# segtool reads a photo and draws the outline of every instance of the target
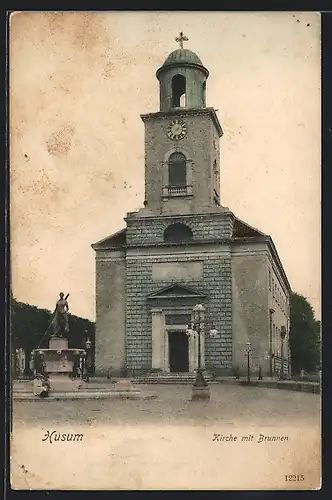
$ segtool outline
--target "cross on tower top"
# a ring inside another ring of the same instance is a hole
[[[180,35],[177,37],[175,39],[176,42],[179,42],[181,50],[182,48],[183,50],[183,43],[184,41],[188,41],[190,39],[184,35],[183,32],[180,32]]]

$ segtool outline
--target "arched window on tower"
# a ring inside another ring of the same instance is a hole
[[[185,224],[179,223],[174,223],[167,227],[164,232],[164,241],[167,242],[183,242],[190,241],[193,239],[193,235],[191,229],[187,226]]]
[[[186,105],[186,80],[184,76],[179,74],[176,74],[172,79],[172,106],[175,107],[185,107]]]
[[[170,155],[168,162],[168,172],[169,184],[168,188],[170,193],[176,192],[179,193],[182,191],[186,191],[187,178],[186,167],[186,158],[184,154],[180,152],[175,152]]]

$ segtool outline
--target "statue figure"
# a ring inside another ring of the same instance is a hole
[[[69,329],[68,316],[69,306],[67,300],[69,293],[65,298],[62,292],[59,295],[59,299],[56,304],[55,312],[54,313],[53,324],[54,336],[64,337],[68,333]]]

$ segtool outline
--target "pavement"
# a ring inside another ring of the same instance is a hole
[[[297,380],[280,380],[273,378],[265,378],[261,380],[257,379],[251,379],[249,383],[246,379],[235,379],[227,377],[222,377],[215,380],[218,383],[240,385],[245,386],[250,385],[253,387],[264,387],[274,389],[286,390],[313,393],[320,394],[321,390],[321,384],[318,382],[305,381]]]
[[[320,411],[321,399],[318,394],[290,391],[278,391],[270,388],[218,383],[210,385],[211,397],[209,401],[191,402],[191,385],[139,385],[143,395],[157,395],[154,399],[123,400],[105,399],[50,401],[46,404],[29,401],[13,401],[12,412],[11,467],[12,485],[15,489],[87,489],[114,490],[187,489],[254,489],[316,489],[320,487],[321,447]],[[298,476],[298,481],[291,482],[287,480],[288,475]],[[100,380],[90,382],[96,385],[100,384]]]

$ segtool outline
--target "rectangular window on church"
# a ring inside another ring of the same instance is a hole
[[[274,278],[272,278],[272,290],[273,298],[275,295],[275,285]]]
[[[165,315],[165,321],[166,325],[186,325],[190,323],[191,321],[191,314],[169,314]]]
[[[268,273],[269,287],[270,292],[271,290],[271,272],[269,269]]]

